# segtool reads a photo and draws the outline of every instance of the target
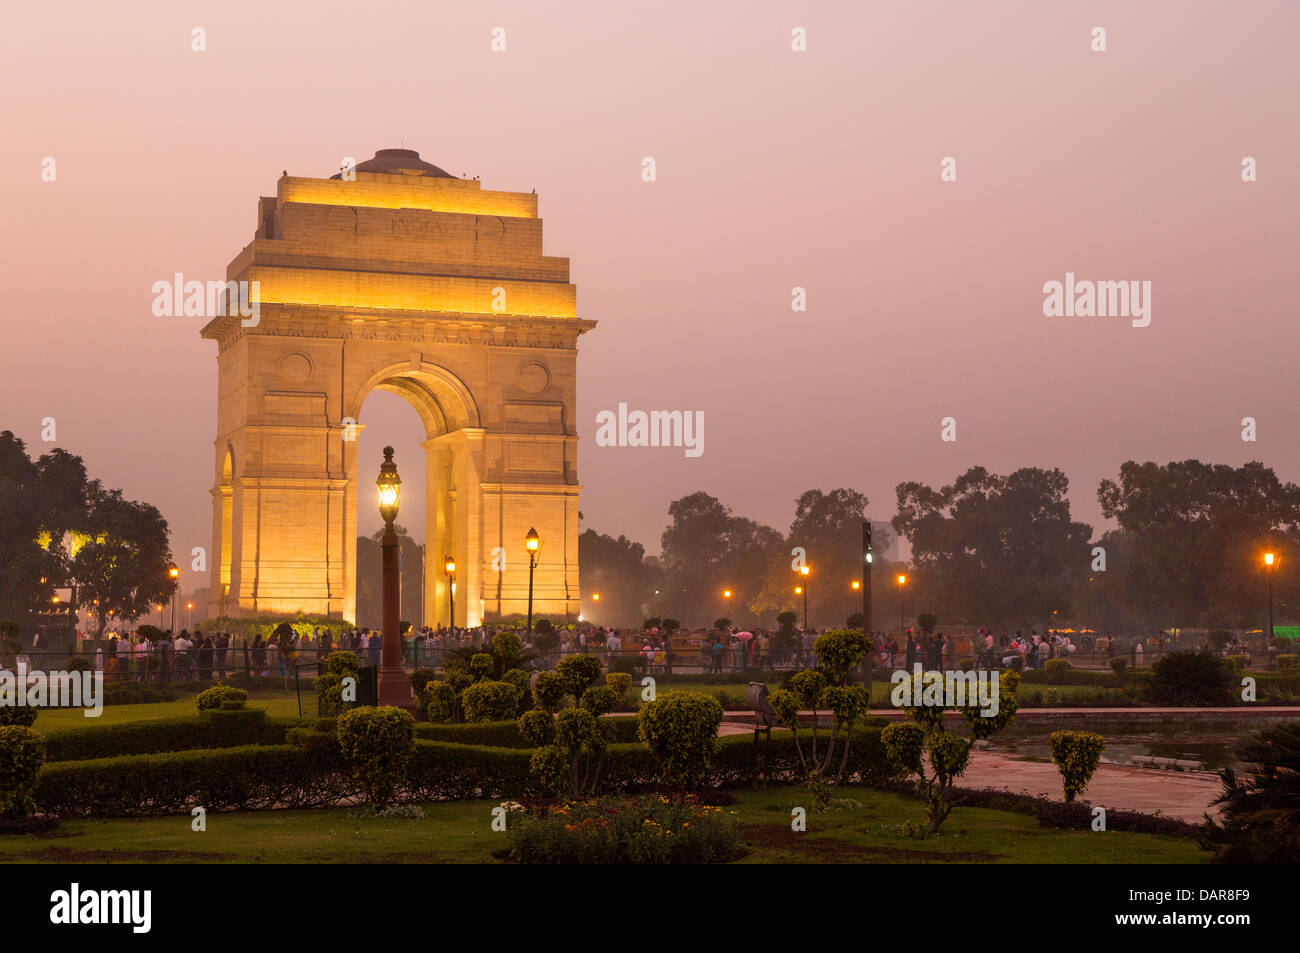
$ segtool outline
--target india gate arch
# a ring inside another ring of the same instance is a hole
[[[409,150],[389,149],[331,178],[280,177],[275,196],[260,198],[254,239],[228,264],[227,281],[248,282],[256,314],[217,316],[201,332],[218,345],[218,398],[213,491],[212,613],[225,616],[321,614],[355,621],[357,507],[377,506],[374,480],[381,459],[359,459],[357,437],[365,425],[361,405],[374,389],[397,393],[417,411],[425,432],[426,486],[403,483],[403,500],[423,491],[426,501],[425,613],[423,624],[447,624],[447,580],[441,569],[444,554],[456,559],[455,625],[473,625],[527,611],[528,563],[522,541],[534,525],[544,541],[534,583],[534,614],[573,618],[579,613],[577,436],[575,424],[577,341],[596,322],[579,317],[568,259],[544,256],[536,194],[483,190],[477,180],[452,177]]]

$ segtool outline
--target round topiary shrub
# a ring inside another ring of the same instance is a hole
[[[217,684],[205,690],[198,695],[196,701],[199,711],[243,709],[247,700],[248,694],[245,690],[222,684]]]
[[[367,706],[346,712],[338,718],[338,740],[341,753],[348,764],[366,802],[377,809],[391,802],[399,786],[403,783],[413,750],[414,720],[408,712],[392,706],[372,707]]]
[[[529,677],[527,673],[519,669],[509,669],[503,675],[501,680],[515,688],[518,696],[515,715],[522,715],[532,704],[532,698]]]
[[[573,695],[575,699],[580,699],[586,690],[600,681],[603,673],[602,663],[597,656],[585,654],[567,656],[558,663],[555,670],[564,680],[568,694]]]
[[[517,724],[522,737],[534,747],[539,747],[551,744],[554,739],[555,730],[554,717],[544,710],[535,708],[524,713],[519,719]]]
[[[631,685],[632,677],[629,673],[620,671],[610,671],[605,676],[606,685],[615,693],[615,707],[624,703]]]
[[[562,675],[554,671],[540,673],[533,687],[533,693],[537,706],[549,712],[553,712],[560,707],[565,696],[569,693],[566,681]]]
[[[1049,684],[1059,685],[1064,683],[1068,673],[1072,667],[1069,661],[1065,659],[1051,659],[1046,662],[1044,667]]]
[[[34,794],[38,775],[45,758],[45,740],[29,728],[13,725],[0,727],[0,818],[23,818],[35,810]]]
[[[470,661],[469,668],[470,674],[477,680],[491,679],[496,669],[496,661],[490,653],[481,652],[473,655]]]
[[[645,704],[639,712],[638,733],[657,759],[666,779],[690,790],[704,782],[717,746],[717,731],[725,711],[717,699],[700,693],[682,692],[668,692]]]
[[[483,680],[475,683],[464,690],[460,696],[461,708],[466,722],[486,722],[508,720],[516,716],[519,697],[516,688],[507,682]]]

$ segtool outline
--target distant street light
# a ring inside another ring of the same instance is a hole
[[[176,604],[179,586],[178,581],[180,572],[177,566],[173,564],[169,566],[168,573],[174,584],[173,594],[172,598],[171,629],[174,633],[177,626],[176,612]]]
[[[1275,563],[1275,553],[1267,552],[1264,557],[1264,562],[1266,567],[1267,595],[1268,608],[1267,615],[1267,644],[1271,646],[1274,636],[1273,613],[1272,584],[1272,579]]]
[[[444,563],[444,570],[445,574],[448,578],[448,603],[449,607],[448,628],[454,627],[454,597],[456,564],[454,558],[450,555],[446,555]]]
[[[905,636],[904,611],[904,605],[903,592],[907,579],[905,574],[899,574],[897,578],[899,589],[900,611],[900,637]]]
[[[808,609],[807,605],[810,574],[810,566],[805,563],[800,566],[799,571],[800,575],[804,581],[802,586],[798,588],[803,598],[803,629],[806,633],[808,629]]]

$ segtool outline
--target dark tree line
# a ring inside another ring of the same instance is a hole
[[[1092,527],[1071,518],[1068,479],[1059,469],[1024,468],[1002,475],[974,466],[942,488],[911,481],[898,485],[893,529],[911,545],[910,563],[891,565],[877,557],[873,571],[873,621],[876,628],[895,628],[901,607],[910,621],[918,612],[934,613],[942,624],[1024,627],[1073,625],[1120,632],[1166,628],[1261,627],[1265,613],[1265,550],[1278,555],[1273,580],[1276,625],[1290,618],[1300,590],[1300,489],[1257,462],[1234,468],[1191,460],[1165,464],[1125,462],[1116,478],[1104,480],[1097,491],[1104,515],[1118,525],[1097,538]],[[795,585],[808,585],[810,625],[840,625],[860,608],[860,536],[869,500],[857,490],[842,489],[805,491],[795,502],[790,528],[784,533],[736,514],[717,498],[699,491],[672,502],[659,558],[646,557],[641,544],[587,530],[579,540],[583,591],[603,593],[596,620],[628,625],[647,615],[676,617],[691,625],[705,625],[722,616],[742,625],[774,627],[779,611],[803,612]],[[804,551],[812,574],[799,580],[794,567],[796,546]],[[908,576],[900,594],[897,573]],[[875,539],[878,555],[889,541]]]

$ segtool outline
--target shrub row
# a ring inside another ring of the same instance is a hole
[[[415,724],[415,734],[418,739],[479,746],[513,748],[532,748],[531,744],[519,733],[517,720],[455,724],[451,723],[423,722]],[[607,718],[613,729],[613,742],[618,743],[637,741],[637,718],[633,716]]]
[[[296,728],[294,745],[265,745],[111,757],[46,764],[39,778],[35,797],[39,811],[63,816],[153,816],[183,814],[196,805],[211,811],[324,806],[359,793],[344,767],[335,734]],[[538,794],[530,775],[531,751],[525,748],[459,744],[417,739],[400,800],[425,800],[526,797]],[[644,744],[611,744],[604,760],[599,788],[602,794],[654,790],[661,782],[662,770]],[[896,775],[880,740],[879,727],[857,730],[846,775],[858,783],[883,784]],[[754,780],[751,736],[721,737],[709,776],[711,786],[736,786]],[[769,780],[794,780],[799,777],[793,737],[786,731],[772,734]],[[760,740],[759,753],[766,752],[766,743]]]
[[[52,762],[100,759],[119,756],[234,747],[249,745],[278,745],[284,743],[287,729],[297,723],[296,719],[267,717],[265,709],[247,709],[235,712],[216,710],[190,717],[149,720],[116,724],[97,725],[88,719],[86,726],[49,731],[46,735],[48,760]]]

